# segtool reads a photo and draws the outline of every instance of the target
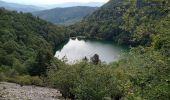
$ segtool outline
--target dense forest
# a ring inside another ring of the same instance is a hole
[[[66,96],[71,96],[71,97],[83,100],[101,100],[111,98],[114,100],[126,99],[131,100],[169,100],[170,96],[170,59],[170,26],[169,1],[165,0],[110,0],[109,2],[89,16],[85,17],[83,21],[69,27],[71,29],[70,34],[74,36],[75,35],[84,35],[90,38],[104,39],[108,40],[112,40],[120,44],[125,44],[133,47],[130,52],[122,56],[122,59],[117,62],[107,65],[99,63],[98,62],[96,66],[96,60],[91,63],[84,62],[69,66],[61,67],[61,70],[57,71],[57,73],[53,73],[52,75],[54,83],[58,85],[64,92]]]
[[[88,16],[80,23],[74,24],[71,28],[75,29],[72,33],[73,35],[76,34],[82,34],[91,37],[93,37],[101,39],[113,40],[121,44],[125,43],[129,45],[145,45],[149,43],[151,43],[151,35],[165,33],[159,30],[158,30],[161,24],[165,23],[163,22],[161,23],[160,21],[164,21],[168,20],[169,8],[169,2],[166,0],[110,0],[110,2],[106,4],[98,10],[96,11],[92,14]]]
[[[9,77],[9,81],[11,76],[12,77],[16,75],[23,75],[27,74],[34,75],[41,75],[45,73],[46,72],[46,68],[49,66],[50,62],[53,57],[53,51],[57,45],[61,43],[67,39],[68,38],[66,34],[65,35],[66,30],[62,28],[64,27],[55,26],[52,24],[42,20],[37,17],[33,17],[30,13],[25,14],[23,13],[18,13],[15,11],[9,11],[2,8],[0,10],[0,72],[4,72],[2,73],[1,73],[0,77]]]
[[[37,17],[34,17],[30,14],[26,14],[8,11],[4,9],[0,9],[0,75],[0,81],[10,81],[22,84],[31,84],[49,86],[59,89],[65,98],[69,98],[79,100],[157,100],[169,100],[170,96],[170,42],[170,27],[169,0],[111,0],[98,10],[83,19],[82,22],[66,27],[55,26],[52,24],[42,20]],[[112,40],[120,44],[125,44],[131,46],[131,50],[122,56],[120,60],[109,64],[105,64],[101,63],[99,58],[96,54],[88,63],[87,59],[83,59],[82,61],[72,65],[67,64],[63,61],[57,60],[52,54],[55,47],[70,36],[84,35],[91,38]]]

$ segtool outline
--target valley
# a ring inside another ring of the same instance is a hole
[[[39,91],[35,90],[35,93],[39,93],[43,90],[42,94],[48,94],[47,98],[51,97],[49,89],[55,92],[52,96],[60,92],[60,97],[62,93],[62,98],[74,100],[169,100],[170,96],[170,73],[170,16],[169,1],[165,0],[111,0],[97,9],[94,7],[93,11],[87,15],[83,15],[80,20],[75,23],[64,25],[58,24],[52,21],[50,22],[46,20],[28,13],[13,11],[4,8],[0,8],[0,83],[0,89],[4,89],[8,88],[11,89],[19,87],[19,89],[14,89],[14,94],[23,89],[24,88],[29,92],[34,85]],[[71,14],[75,15],[73,9],[72,11],[69,15]],[[73,64],[68,64],[69,61],[74,62]],[[68,17],[64,14],[61,18]],[[0,95],[0,100],[5,95]],[[127,52],[123,45],[128,48]],[[4,91],[0,91],[0,94],[4,93]],[[35,100],[36,100],[38,96],[34,96]],[[77,10],[77,6],[72,8],[75,9]],[[81,8],[86,12],[84,7]],[[64,13],[61,9],[58,10]],[[83,39],[79,38],[83,36]],[[80,61],[74,61],[78,59]],[[125,50],[125,52],[120,52]]]
[[[92,13],[99,8],[95,7],[81,6],[75,6],[73,7],[61,8],[57,8],[46,10],[35,12],[32,13],[32,14],[41,18],[55,24],[68,25],[75,24],[73,23],[80,22],[83,18],[84,17]]]

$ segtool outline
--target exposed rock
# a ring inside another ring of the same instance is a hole
[[[22,87],[19,85],[14,83],[0,82],[0,100],[65,100],[63,99],[62,98],[62,94],[56,89],[48,88],[44,87],[32,86],[22,86]]]

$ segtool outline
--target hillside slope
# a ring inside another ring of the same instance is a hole
[[[30,5],[24,5],[20,4],[12,3],[5,2],[0,0],[0,7],[3,7],[10,10],[13,10],[25,12],[32,12],[36,11],[43,10],[43,8]]]
[[[4,9],[0,9],[0,72],[2,74],[1,72],[5,72],[2,76],[6,76],[6,72],[11,73],[10,72],[10,71],[17,75],[21,75],[30,73],[32,75],[38,75],[43,74],[46,72],[46,68],[49,66],[50,62],[53,58],[53,50],[55,47],[66,39],[65,34],[66,29],[54,25],[38,18],[34,17],[30,14],[18,13],[15,11],[9,11]],[[11,75],[7,75],[8,78]]]
[[[69,27],[70,29],[53,25],[36,17],[34,17],[30,14],[26,14],[8,11],[4,9],[0,9],[0,81],[12,81],[20,83],[21,85],[26,84],[31,84],[49,86],[55,87],[61,92],[63,97],[75,100],[129,100],[169,100],[170,96],[170,29],[170,23],[169,4],[168,0],[109,0],[111,1],[91,15],[87,16],[83,21]],[[66,39],[68,34],[65,33],[70,33],[69,35],[85,35],[91,38],[113,40],[118,43],[136,46],[136,47],[130,49],[129,53],[123,55],[120,60],[109,64],[101,63],[99,57],[94,56],[92,59],[85,59],[72,65],[65,64],[65,58],[63,62],[53,58],[52,49]]]
[[[98,8],[94,7],[88,7],[82,6],[78,6],[76,7],[60,8],[56,8],[48,10],[41,11],[37,12],[33,12],[33,15],[38,16],[43,19],[51,22],[57,24],[72,24],[79,21],[84,17],[90,14],[96,10]]]
[[[151,35],[157,33],[158,29],[157,27],[160,23],[161,19],[162,21],[166,19],[167,19],[169,10],[168,6],[170,2],[163,0],[164,1],[158,0],[153,0],[149,1],[149,0],[144,1],[140,0],[131,0],[127,1],[123,0],[110,0],[110,1],[92,14],[86,17],[81,23],[77,23],[77,27],[76,25],[72,27],[76,29],[75,33],[83,34],[88,36],[91,37],[95,37],[109,40],[113,40],[116,42],[132,45],[137,45],[141,44],[143,45],[150,44],[151,42]],[[163,32],[159,31],[159,35]]]
[[[97,62],[100,64],[93,64],[93,62],[89,62],[83,61],[74,65],[66,66],[62,67],[61,70],[51,70],[51,77],[54,83],[62,91],[64,95],[73,99],[88,100],[103,100],[107,99],[112,100],[169,100],[170,96],[170,30],[170,17],[169,0],[110,0],[110,2],[106,4],[98,10],[92,14],[88,16],[81,22],[69,27],[74,30],[70,34],[74,36],[77,35],[84,35],[90,38],[105,39],[114,41],[120,44],[124,44],[133,46],[127,54],[123,55],[121,59],[108,65]]]

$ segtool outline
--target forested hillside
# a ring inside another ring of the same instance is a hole
[[[122,56],[122,59],[117,62],[113,62],[112,64],[106,65],[98,62],[98,63],[91,61],[91,63],[87,63],[86,61],[73,65],[63,67],[59,70],[50,72],[51,78],[55,85],[55,86],[60,88],[66,97],[72,97],[73,99],[77,98],[83,100],[101,100],[105,99],[122,100],[169,100],[170,96],[170,42],[170,22],[169,5],[170,5],[168,0],[110,0],[110,2],[106,4],[98,10],[93,13],[92,15],[85,17],[83,21],[69,27],[72,31],[71,30],[71,35],[84,35],[90,38],[104,39],[108,40],[112,40],[120,44],[125,44],[130,46],[135,46],[135,48],[131,48],[130,52]],[[100,61],[96,59],[95,61]]]
[[[83,21],[74,26],[77,31],[71,33],[81,34],[86,35],[90,37],[100,38],[109,40],[113,40],[121,44],[123,43],[133,45],[137,45],[141,44],[143,45],[150,44],[151,42],[151,36],[155,34],[161,34],[165,32],[160,31],[158,27],[162,24],[164,24],[160,22],[168,20],[169,8],[169,2],[166,0],[115,0],[110,0],[110,2],[106,4],[98,10],[89,16],[85,17]]]
[[[55,26],[52,24],[35,17],[34,17],[29,13],[26,14],[22,13],[18,13],[15,11],[9,11],[2,8],[0,10],[0,77],[4,77],[9,78],[14,77],[18,75],[29,75],[27,74],[34,75],[44,75],[45,72],[47,67],[50,66],[50,62],[53,58],[53,49],[55,49],[55,45],[56,46],[61,43],[67,39],[65,33],[66,30],[61,27]]]
[[[8,81],[17,82],[21,84],[32,84],[50,86],[59,89],[65,98],[70,98],[74,100],[152,100],[169,100],[170,96],[170,27],[169,0],[110,0],[110,2],[105,5],[91,15],[85,17],[83,21],[75,24],[66,28],[57,26],[42,20],[37,17],[34,17],[30,14],[26,14],[8,11],[4,9],[0,9],[0,81]],[[65,63],[65,60],[61,61],[54,58],[52,54],[53,53],[52,49],[67,38],[67,34],[75,36],[80,35],[84,35],[90,38],[112,40],[120,44],[125,44],[129,46],[133,46],[127,54],[122,55],[120,60],[109,64],[101,63],[100,58],[97,54],[90,59],[85,58],[81,61],[71,65]]]
[[[67,25],[75,23],[80,21],[81,19],[82,21],[82,18],[90,14],[96,10],[97,8],[98,7],[93,7],[81,6],[78,6],[74,7],[60,8],[56,8],[42,11],[34,12],[33,11],[33,15],[38,16],[43,19],[51,22],[57,24],[65,24]]]

